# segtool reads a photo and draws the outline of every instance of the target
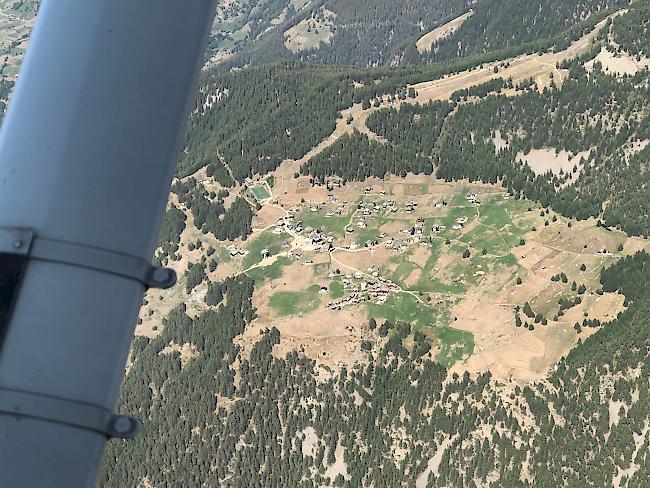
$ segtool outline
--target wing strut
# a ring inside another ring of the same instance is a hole
[[[138,427],[136,419],[113,414],[136,321],[145,289],[150,286],[169,287],[176,279],[170,271],[149,267],[180,149],[215,8],[215,0],[43,0],[28,51],[0,136],[0,487],[93,487],[105,444],[109,437],[132,438]]]

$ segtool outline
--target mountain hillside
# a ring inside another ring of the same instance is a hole
[[[594,15],[612,8],[619,8],[630,4],[628,0],[480,0],[474,7],[474,15],[461,25],[457,31],[436,43],[427,59],[436,60],[466,56],[471,54],[502,49],[556,35],[568,30]]]
[[[136,441],[109,445],[99,486],[216,486],[558,487],[647,486],[650,446],[648,309],[650,256],[648,191],[650,146],[646,2],[586,18],[568,35],[543,30],[547,38],[437,63],[375,68],[316,65],[291,61],[203,77],[155,258],[183,276],[177,289],[147,294],[127,370],[120,408],[145,420],[145,434]],[[478,3],[464,25],[481,13]]]
[[[557,36],[560,43],[581,36],[579,29],[582,22],[599,14],[603,15],[610,9],[629,5],[629,0],[574,0],[568,1],[480,0],[473,2],[462,0],[447,0],[432,3],[420,0],[401,2],[374,0],[369,2],[323,0],[309,3],[297,15],[285,17],[283,22],[242,49],[225,67],[265,63],[280,60],[297,60],[330,64],[353,64],[363,66],[392,65],[437,61],[510,48]],[[417,43],[425,35],[440,29],[444,31],[425,49],[417,49]],[[452,28],[445,30],[445,26],[454,23],[455,19],[463,19]],[[302,43],[294,42],[297,37],[305,38]]]
[[[414,41],[425,32],[463,13],[467,9],[466,0],[443,0],[436,2],[420,0],[407,0],[403,2],[380,0],[363,1],[320,0],[306,5],[303,10],[258,39],[236,57],[236,62],[257,64],[282,59],[307,61],[324,64],[354,64],[364,66],[371,66],[402,63],[406,53],[414,47]]]
[[[435,2],[412,0],[397,2],[390,0],[359,1],[355,0],[235,0],[219,2],[206,56],[206,68],[216,68],[221,71],[252,64],[262,64],[281,60],[304,61],[322,64],[352,64],[362,66],[398,65],[437,61],[504,49],[562,34],[572,36],[571,29],[595,14],[628,4],[629,0],[586,0],[527,2],[521,0],[495,1],[442,0]],[[5,54],[3,77],[15,77],[40,0],[21,0],[1,3],[0,33],[4,40],[2,49]],[[416,44],[424,36],[441,28],[445,34],[434,36],[425,49],[418,50]],[[459,18],[463,19],[450,30],[444,28]]]
[[[650,3],[613,0],[430,2],[421,1],[239,0],[221,3],[153,261],[174,269],[180,280],[171,290],[149,290],[143,300],[117,409],[142,419],[145,429],[135,440],[109,442],[97,484],[102,487],[251,487],[566,488],[650,486],[650,122]],[[0,91],[4,106],[14,82],[7,60]],[[3,7],[32,16],[24,1]]]

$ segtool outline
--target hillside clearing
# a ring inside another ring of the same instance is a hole
[[[474,14],[473,10],[469,10],[467,13],[463,14],[441,26],[440,26],[425,34],[416,42],[416,47],[421,54],[431,50],[433,44],[447,37],[452,34],[462,26],[462,24]]]

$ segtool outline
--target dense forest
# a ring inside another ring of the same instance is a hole
[[[195,110],[190,119],[186,147],[179,162],[179,173],[183,176],[191,174],[200,167],[218,162],[220,155],[224,158],[232,171],[234,178],[240,181],[254,173],[265,173],[274,169],[283,159],[300,157],[334,130],[338,111],[352,104],[352,93],[347,87],[351,83],[338,68],[313,69],[302,65],[274,65],[207,78],[200,88]]]
[[[320,0],[309,3],[301,12],[289,7],[284,22],[264,32],[257,26],[268,25],[258,20],[251,24],[252,30],[245,39],[237,42],[237,55],[223,63],[221,69],[226,70],[234,66],[258,65],[283,60],[299,60],[322,64],[352,64],[360,66],[403,65],[424,62],[433,62],[528,45],[534,53],[537,42],[554,37],[556,45],[561,45],[580,36],[593,23],[585,21],[610,9],[629,5],[629,0],[548,0],[532,2],[523,0],[481,0],[474,2],[463,0],[445,0],[441,2],[429,2],[421,0],[410,0],[398,3],[385,0],[364,1]],[[315,18],[323,8],[334,14],[331,40],[306,51],[293,52],[285,47],[285,32],[306,19]],[[475,12],[454,34],[437,42],[431,52],[419,54],[414,43],[425,33],[471,9]],[[265,4],[260,12],[276,11]]]
[[[189,178],[185,181],[177,181],[172,187],[172,192],[176,193],[181,204],[192,213],[194,226],[205,234],[210,233],[219,240],[226,241],[231,241],[238,238],[245,239],[251,234],[253,213],[250,203],[241,196],[237,196],[227,209],[225,205],[225,198],[229,196],[229,190],[222,190],[218,193],[206,190],[203,185],[194,178]]]
[[[351,1],[347,0],[321,0],[313,2],[306,8],[241,51],[235,59],[224,64],[224,66],[267,63],[282,60],[299,60],[322,64],[352,64],[360,66],[392,65],[417,61],[419,57],[414,42],[424,33],[463,13],[467,7],[467,0],[443,0],[435,2],[424,0],[408,0],[401,2],[382,0]],[[333,35],[331,41],[321,44],[314,48],[293,53],[285,45],[285,31],[306,19],[317,18],[324,8],[333,14],[331,31]]]
[[[423,106],[405,105],[398,110],[392,109],[377,111],[370,115],[367,121],[368,128],[374,133],[395,144],[406,147],[410,151],[427,157],[431,156],[446,119],[456,106],[447,102],[431,102]]]
[[[383,178],[390,173],[405,176],[407,172],[430,174],[434,171],[431,161],[418,155],[414,150],[401,146],[387,145],[368,139],[368,135],[357,133],[350,136],[345,134],[330,148],[310,160],[306,165],[301,168],[302,173],[318,177],[322,181],[328,176],[338,175],[345,180],[361,181],[372,176]]]
[[[256,173],[264,174],[275,169],[282,160],[300,158],[334,130],[340,110],[388,94],[401,98],[406,95],[408,85],[433,79],[452,73],[457,73],[506,56],[519,53],[518,48],[507,52],[491,53],[430,65],[413,65],[401,68],[384,68],[362,69],[349,66],[318,66],[302,63],[281,63],[223,73],[208,73],[202,79],[193,111],[190,116],[185,146],[180,156],[178,176],[189,176],[202,167],[212,165],[215,171],[225,161],[236,180],[240,182]]]
[[[203,166],[212,166],[214,172],[219,172],[225,160],[237,182],[256,173],[262,174],[274,170],[283,159],[298,159],[334,131],[340,110],[387,93],[405,97],[406,85],[466,69],[484,62],[488,58],[478,57],[434,66],[417,66],[396,70],[384,68],[364,70],[352,67],[323,67],[300,63],[283,63],[220,74],[207,74],[201,83],[193,112],[190,117],[185,147],[180,157],[178,176],[188,176]]]
[[[429,57],[432,60],[446,59],[465,56],[477,53],[498,50],[555,36],[566,31],[570,32],[573,27],[597,13],[613,7],[620,7],[630,4],[629,0],[481,0],[473,7],[474,15],[469,19],[453,34],[435,45]]]
[[[632,10],[631,14],[617,17],[613,20],[612,31],[612,40],[618,44],[620,50],[634,56],[641,56],[650,57],[650,3],[646,1],[636,3],[629,8]]]
[[[176,205],[171,204],[164,214],[161,224],[158,238],[156,258],[160,264],[163,259],[174,254],[178,250],[181,234],[186,226],[186,215]]]

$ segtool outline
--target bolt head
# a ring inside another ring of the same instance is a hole
[[[176,276],[175,272],[171,269],[167,268],[156,268],[153,273],[153,280],[157,283],[161,285],[170,286],[174,284],[176,280]]]
[[[21,240],[17,240],[13,242],[13,247],[16,249],[20,249],[24,244],[25,243]]]
[[[122,434],[127,434],[133,430],[134,426],[132,419],[124,416],[120,416],[115,419],[113,423],[113,428],[117,433]]]

